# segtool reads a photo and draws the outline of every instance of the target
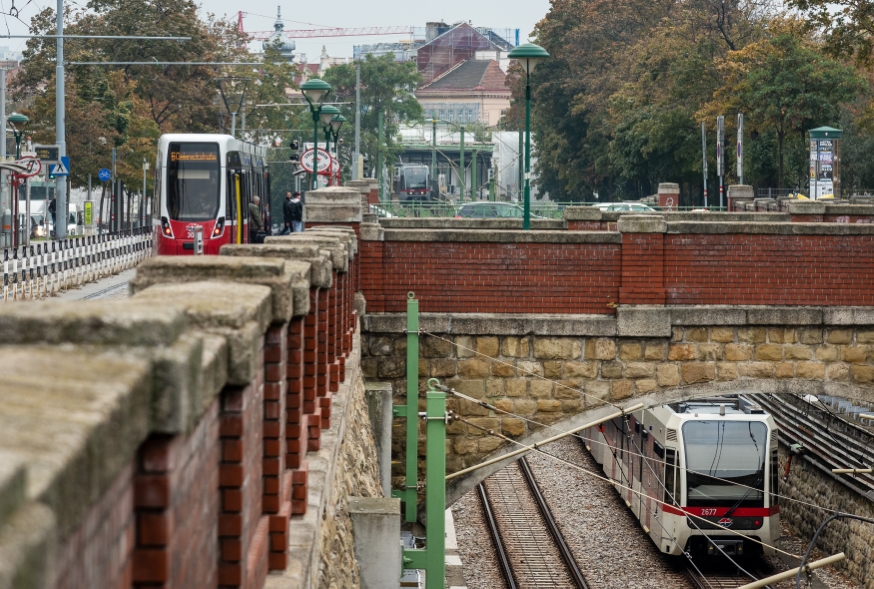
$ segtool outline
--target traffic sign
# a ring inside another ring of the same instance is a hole
[[[42,164],[40,160],[33,156],[25,156],[16,162],[20,165],[25,167],[27,170],[26,172],[18,173],[18,176],[25,178],[36,176],[40,174],[42,170]]]
[[[332,158],[330,154],[325,150],[319,147],[318,154],[318,173],[326,172],[330,168]],[[313,169],[314,152],[312,148],[304,152],[300,157],[300,165],[308,172],[312,173]]]
[[[98,173],[98,177],[100,181],[109,181],[111,178],[111,172],[110,170],[106,168],[101,168]]]
[[[49,174],[54,177],[70,176],[69,165],[70,167],[69,157],[63,155],[60,162],[56,164],[51,166],[49,170]]]

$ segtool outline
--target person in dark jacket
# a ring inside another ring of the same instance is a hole
[[[287,235],[293,231],[292,219],[293,213],[291,202],[292,196],[292,191],[286,191],[283,203],[283,216],[284,224],[283,229],[280,234],[283,235]]]
[[[292,232],[303,232],[303,204],[300,198],[300,192],[294,192],[291,199],[286,201],[289,207],[289,212]]]
[[[263,233],[259,241],[258,233],[263,231],[263,223],[260,208],[260,200],[259,196],[253,196],[252,200],[249,204],[249,223],[250,243],[263,243]]]

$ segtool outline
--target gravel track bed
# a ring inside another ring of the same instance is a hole
[[[663,559],[611,485],[536,452],[528,454],[529,463],[557,523],[561,529],[587,581],[593,589],[662,588],[682,588],[690,586],[685,577]],[[563,439],[544,448],[546,452],[595,472],[600,472],[600,468],[575,439]]]
[[[530,452],[527,457],[539,486],[581,569],[592,589],[626,589],[630,588],[679,589],[690,586],[684,575],[658,552],[611,485],[536,452]],[[469,589],[505,589],[506,585],[501,575],[477,493],[475,489],[462,497],[453,507],[460,554],[463,562],[465,580]],[[545,447],[547,452],[594,472],[602,473],[593,458],[574,439],[564,439]],[[833,566],[814,571],[815,580],[814,589],[862,589],[848,580]],[[777,541],[777,547],[793,554],[802,555],[808,543],[796,537],[783,523],[782,538]],[[773,574],[797,566],[797,562],[786,557],[786,563],[778,556],[765,558],[762,568]],[[795,589],[794,579],[775,584],[772,589]],[[812,552],[812,560],[824,557],[817,549]]]
[[[459,499],[452,507],[453,517],[455,522],[458,545],[458,552],[462,561],[465,581],[468,589],[506,589],[506,584],[500,571],[498,560],[490,538],[485,516],[475,487]]]

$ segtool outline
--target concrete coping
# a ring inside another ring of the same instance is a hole
[[[279,236],[269,236],[265,239],[265,243],[269,245],[288,243],[305,243],[318,246],[321,249],[330,252],[331,258],[333,265],[333,269],[339,272],[347,272],[351,253],[347,246],[346,240],[339,235],[335,236],[322,234],[314,232],[305,232]]]
[[[495,218],[483,219],[444,217],[426,217],[424,218],[381,218],[378,222],[387,229],[475,229],[498,230],[521,230],[523,225],[522,219],[499,219]],[[564,221],[560,219],[531,219],[531,230],[559,230],[565,227]]]
[[[500,314],[476,313],[464,314],[420,313],[420,326],[422,330],[434,333],[466,335],[523,335],[602,337],[620,336],[635,337],[669,337],[673,326],[874,326],[874,307],[782,307],[760,306],[667,306],[636,305],[618,307],[616,315]],[[404,333],[406,326],[404,313],[371,314],[363,316],[362,331],[372,333]]]
[[[567,206],[563,211],[563,217],[565,221],[602,221],[602,212],[600,209],[590,206]]]
[[[155,284],[203,282],[227,282],[262,285],[270,288],[272,295],[272,321],[279,323],[288,322],[294,313],[293,304],[293,289],[295,277],[287,267],[284,259],[219,255],[221,256],[163,256],[147,258],[138,266],[136,276],[130,282],[131,293],[135,294]]]
[[[866,224],[820,223],[750,223],[728,222],[668,222],[667,227],[667,233],[672,234],[762,234],[785,235],[874,235],[874,225]]]
[[[270,242],[263,244],[226,244],[221,247],[219,254],[225,256],[258,257],[277,258],[310,264],[308,280],[311,286],[329,288],[332,284],[333,263],[331,254],[318,246],[306,243],[284,242],[277,243]],[[295,308],[294,315],[300,315],[299,309]]]
[[[634,214],[632,215],[624,215],[619,219],[617,227],[620,233],[665,233],[667,226],[664,216],[658,215]]]
[[[327,187],[307,192],[305,200],[306,221],[316,223],[360,223],[362,214],[361,190],[354,187]]]
[[[74,344],[116,346],[159,346],[171,344],[187,329],[187,321],[183,313],[177,310],[163,308],[149,303],[124,300],[107,300],[103,301],[49,301],[45,304],[21,305],[0,305],[0,331],[3,335],[3,345],[44,344]]]
[[[360,229],[360,237],[362,241],[384,241],[384,228],[378,223],[365,223],[367,222],[361,224]]]
[[[727,197],[731,199],[736,199],[753,200],[755,196],[754,188],[750,185],[729,185],[727,188]]]
[[[506,230],[475,231],[465,230],[432,229],[384,229],[384,241],[421,242],[492,243],[621,243],[621,237],[618,233],[603,231],[554,231],[550,230],[536,231]]]
[[[26,502],[26,486],[27,480],[25,459],[9,451],[0,450],[0,530],[16,510]]]
[[[680,193],[680,188],[678,183],[658,183],[658,194],[665,194],[676,195]]]
[[[790,213],[778,212],[718,212],[666,211],[656,211],[645,214],[649,216],[657,215],[662,216],[667,222],[678,221],[735,222],[753,223],[772,222],[790,222]],[[563,212],[565,221],[587,221],[616,222],[624,217],[641,215],[641,213],[626,211],[605,211],[589,206],[569,206]]]
[[[874,203],[870,204],[856,204],[843,202],[845,203],[825,204],[825,215],[844,215],[867,216],[874,216]]]
[[[343,240],[346,245],[351,258],[355,256],[358,252],[358,239],[354,229],[348,227],[324,225],[305,230],[304,234],[317,235],[332,237],[338,236]]]
[[[802,201],[793,199],[788,201],[788,207],[790,214],[801,215],[823,215],[826,211],[826,203],[819,201]]]

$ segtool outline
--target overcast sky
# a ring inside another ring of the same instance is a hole
[[[288,29],[305,29],[322,27],[407,26],[424,27],[425,21],[442,20],[446,22],[469,21],[475,26],[484,26],[498,29],[519,28],[522,43],[526,41],[535,24],[544,17],[549,8],[549,0],[527,0],[523,2],[471,2],[467,0],[456,0],[399,2],[395,0],[350,0],[279,2],[275,0],[209,0],[201,4],[203,10],[236,18],[237,11],[245,9],[248,13],[243,22],[247,31],[272,30],[278,4],[282,6],[282,15]],[[330,56],[352,57],[352,45],[400,40],[401,35],[382,37],[340,37],[296,40],[298,53],[306,53],[309,60],[317,59],[324,44]],[[56,3],[51,0],[15,0],[14,6],[22,8],[20,18],[26,22],[42,8]],[[26,26],[10,17],[5,17],[5,22],[0,23],[0,31],[5,34],[7,25],[12,34],[27,34]],[[0,44],[21,50],[25,41],[3,39]],[[11,0],[1,0],[3,12],[8,10]]]

